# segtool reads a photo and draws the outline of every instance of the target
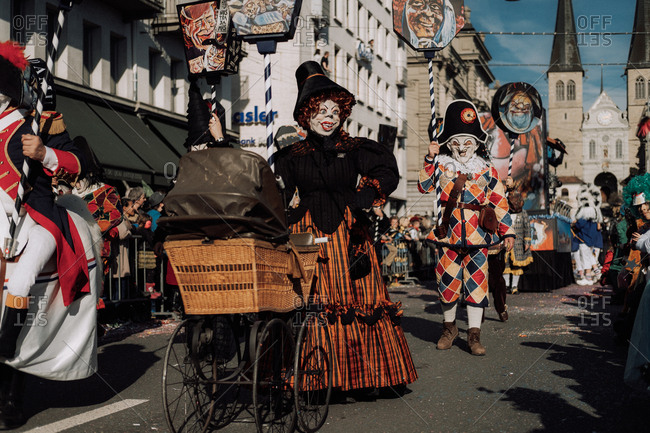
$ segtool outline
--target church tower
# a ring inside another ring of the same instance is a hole
[[[562,165],[557,168],[557,176],[576,176],[582,179],[583,171],[583,148],[581,127],[583,119],[583,81],[584,71],[582,67],[578,45],[572,4],[571,0],[558,0],[558,4],[555,31],[549,68],[547,73],[548,83],[548,137],[561,139],[566,145],[568,153],[565,157]]]
[[[636,167],[639,162],[637,154],[640,142],[636,135],[637,126],[643,114],[646,102],[650,100],[650,35],[646,32],[650,32],[650,0],[637,0],[633,31],[626,70],[627,80],[627,108],[630,127],[629,131],[630,167]],[[646,161],[645,172],[650,171],[650,167]],[[647,162],[650,152],[646,151],[645,159]]]

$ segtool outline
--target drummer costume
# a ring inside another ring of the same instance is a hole
[[[370,257],[371,267],[369,275],[355,280],[351,279],[349,249],[351,228],[356,220],[355,211],[384,203],[386,198],[398,185],[398,171],[395,159],[389,150],[375,142],[364,138],[353,138],[339,128],[327,137],[310,130],[306,139],[276,152],[276,173],[283,179],[288,204],[297,188],[300,200],[298,206],[289,210],[290,230],[294,233],[311,232],[315,238],[328,238],[321,246],[312,291],[312,301],[328,313],[328,326],[334,354],[331,369],[333,387],[338,387],[342,390],[392,386],[410,383],[416,380],[417,376],[406,340],[399,324],[401,315],[400,304],[391,302],[381,275],[375,250],[367,238],[362,247]],[[353,104],[355,99],[348,91],[326,77],[318,63],[310,61],[301,65],[296,72],[299,93],[294,114],[296,120],[311,98],[320,96],[327,92],[348,95]],[[363,178],[358,185],[358,174]]]
[[[491,165],[484,143],[487,137],[481,126],[475,106],[467,100],[458,100],[451,103],[446,110],[444,121],[438,140],[441,144],[436,167],[429,157],[425,157],[424,166],[420,173],[418,187],[422,194],[436,190],[434,179],[439,179],[441,190],[441,201],[443,209],[447,207],[449,198],[456,181],[461,174],[465,174],[467,178],[451,213],[446,233],[431,233],[428,238],[443,250],[435,270],[443,311],[452,311],[452,320],[444,322],[443,334],[450,331],[450,342],[438,345],[438,349],[448,349],[458,333],[455,323],[455,309],[462,292],[468,307],[468,314],[471,323],[473,317],[479,317],[477,329],[471,332],[480,335],[480,320],[482,309],[488,306],[488,247],[498,244],[506,237],[514,237],[504,187],[495,168]],[[464,163],[452,157],[447,143],[459,135],[474,137],[478,145],[477,153]],[[489,207],[495,211],[497,222],[495,234],[488,232],[479,223],[479,217],[482,207]]]
[[[81,239],[73,221],[65,209],[55,204],[51,184],[52,176],[65,177],[74,180],[82,171],[82,160],[66,132],[62,117],[59,113],[45,112],[41,118],[42,140],[46,146],[44,162],[29,159],[30,170],[23,208],[27,213],[19,236],[17,254],[22,252],[6,286],[8,293],[6,297],[0,329],[0,357],[11,361],[16,354],[16,343],[26,320],[30,291],[41,271],[55,252],[63,303],[66,307],[76,299],[90,292],[88,263]],[[24,109],[18,107],[23,91],[23,73],[27,65],[22,48],[12,42],[0,43],[0,104],[3,110],[0,114],[0,141],[3,151],[0,155],[0,201],[7,216],[11,214],[17,194],[24,157],[21,136],[32,134],[32,116]],[[9,428],[23,423],[21,410],[16,408],[22,374],[0,362],[0,378],[2,385],[0,392],[0,427]]]

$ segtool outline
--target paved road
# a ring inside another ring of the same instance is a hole
[[[425,286],[402,286],[391,290],[392,300],[402,300],[405,313],[403,324],[420,377],[402,397],[366,399],[343,398],[333,405],[323,432],[622,432],[650,432],[645,416],[650,408],[650,399],[623,386],[622,379],[626,348],[615,345],[612,325],[618,306],[611,306],[608,291],[591,292],[592,288],[573,285],[551,293],[524,293],[508,298],[510,322],[500,323],[493,309],[489,309],[483,328],[482,340],[487,349],[487,357],[474,357],[469,354],[465,339],[466,322],[464,310],[459,309],[461,337],[451,350],[442,352],[435,349],[442,319],[435,292]],[[99,352],[100,373],[84,381],[61,383],[32,379],[27,383],[32,394],[26,404],[30,420],[20,431],[55,432],[168,432],[161,406],[160,378],[166,340],[173,327],[171,323],[103,344]],[[223,432],[255,432],[252,424],[232,423]]]

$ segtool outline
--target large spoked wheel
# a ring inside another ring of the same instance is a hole
[[[199,318],[190,318],[180,323],[173,333],[168,344],[165,356],[162,378],[162,392],[165,414],[168,425],[172,433],[201,433],[206,431],[209,426],[214,409],[212,398],[217,386],[203,378],[211,377],[215,368],[215,357],[208,357],[201,359],[192,347],[195,332],[204,326],[206,320]]]
[[[211,327],[206,329],[207,333],[211,333],[211,337],[204,347],[205,355],[214,357],[213,368],[211,377],[205,377],[206,380],[225,382],[229,383],[215,383],[212,399],[213,410],[209,426],[212,431],[222,428],[236,418],[242,408],[239,404],[240,385],[238,381],[241,368],[242,354],[240,344],[240,335],[239,328],[233,321],[231,316],[218,315],[213,317],[210,323]],[[194,358],[201,359],[202,355]]]
[[[293,385],[294,352],[295,346],[293,335],[291,329],[284,320],[276,318],[268,322],[262,332],[257,344],[256,356],[254,361],[253,384],[253,403],[255,411],[255,419],[258,432],[293,432],[295,428],[295,415]]]
[[[295,357],[294,372],[295,403],[296,407],[298,429],[305,433],[312,433],[318,431],[326,421],[328,412],[332,388],[331,363],[332,346],[327,325],[327,319],[323,316],[311,313],[307,315],[298,333]]]

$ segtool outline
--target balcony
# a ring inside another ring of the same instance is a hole
[[[108,0],[104,2],[108,4],[112,7],[122,12],[124,20],[128,21],[153,18],[158,14],[164,11],[165,7],[165,0]]]
[[[152,26],[155,34],[174,33],[180,31],[177,9],[178,0],[162,0],[164,3],[164,11],[158,14],[153,21]]]
[[[408,134],[408,124],[406,119],[404,118],[398,117],[397,122],[397,137],[406,137]]]

